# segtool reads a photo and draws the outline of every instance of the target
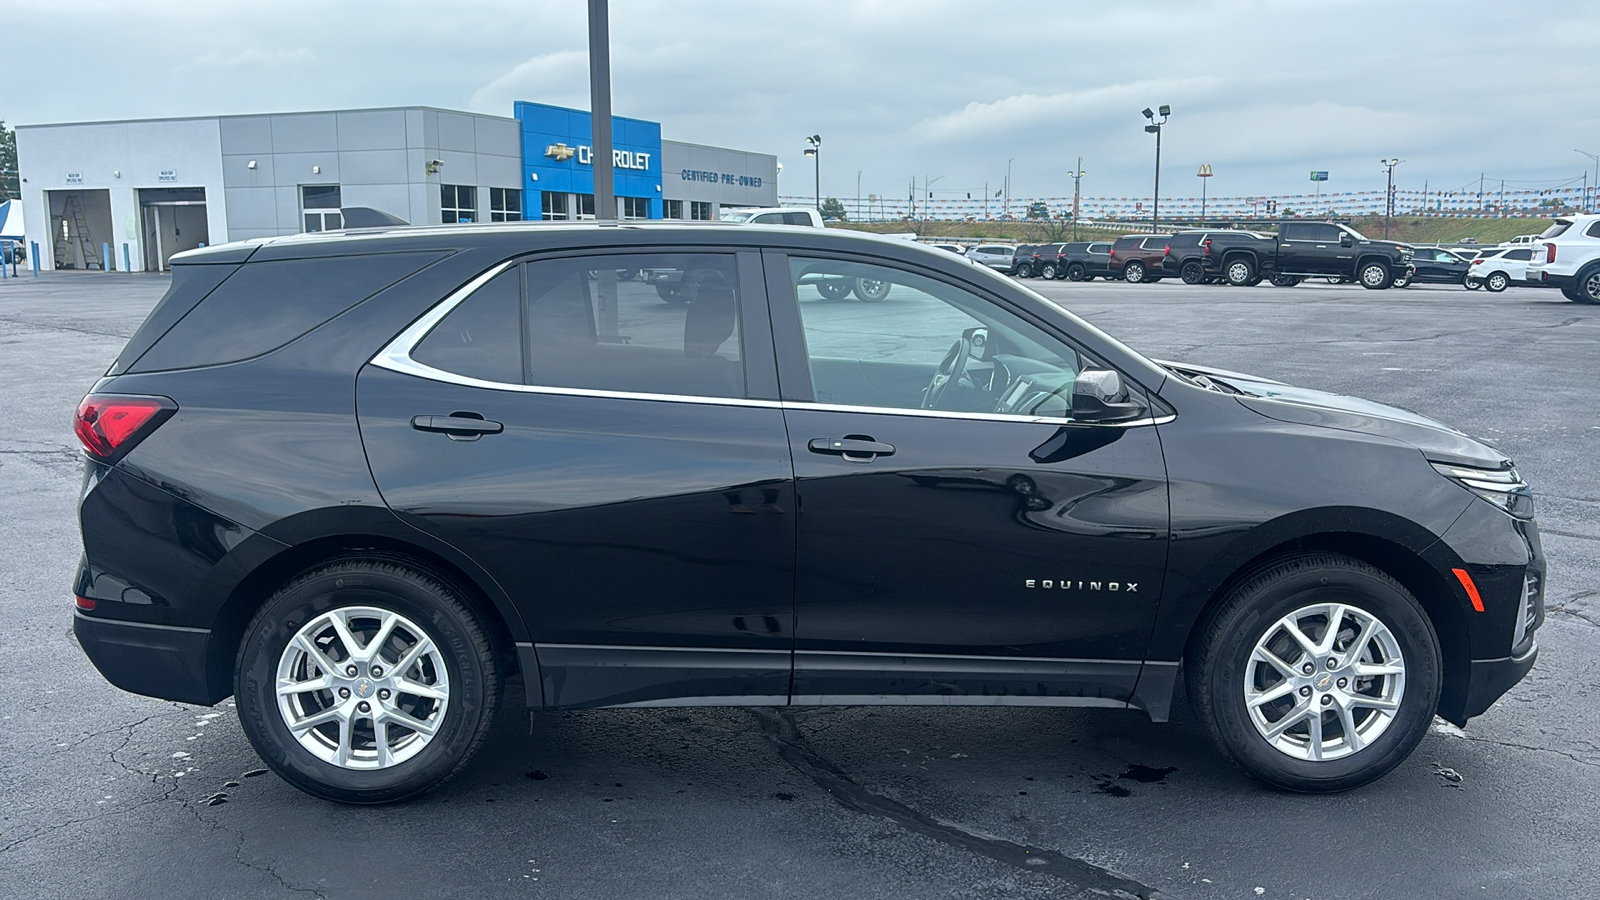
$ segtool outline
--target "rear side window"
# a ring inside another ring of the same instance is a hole
[[[1170,246],[1176,249],[1181,248],[1198,247],[1204,235],[1198,234],[1180,234],[1172,238],[1170,242]]]
[[[438,370],[498,384],[616,391],[634,393],[740,398],[745,397],[735,262],[729,254],[686,253],[600,256],[534,261],[509,268],[462,301],[409,352],[412,360]]]
[[[778,213],[767,213],[756,216],[751,220],[751,224],[768,224],[772,225],[785,224],[784,214]]]
[[[803,212],[783,213],[783,219],[785,224],[801,226],[812,226],[812,221],[809,214]]]
[[[1561,235],[1573,224],[1571,220],[1557,219],[1543,232],[1538,237],[1541,239],[1548,239],[1555,238]]]
[[[1532,250],[1524,248],[1512,250],[1506,253],[1504,258],[1511,260],[1522,261],[1530,261],[1532,257]]]
[[[1112,245],[1107,243],[1098,243],[1089,245],[1088,253],[1108,254],[1112,247]]]
[[[443,256],[441,252],[378,254],[246,263],[168,331],[129,371],[138,372],[215,365],[252,358],[276,350]]]
[[[1159,238],[1149,238],[1144,241],[1143,245],[1143,249],[1155,250],[1167,248],[1169,239],[1161,237]]]
[[[1591,237],[1600,237],[1600,220],[1597,220],[1590,225],[1585,232],[1586,236]]]
[[[114,375],[122,374],[175,324],[192,310],[208,295],[240,267],[236,265],[194,264],[173,265],[172,281],[167,292],[152,310],[139,328],[126,344],[107,374]]]
[[[1142,239],[1137,237],[1129,237],[1127,238],[1121,238],[1116,241],[1114,245],[1115,248],[1121,250],[1131,249],[1137,247],[1141,244]]]

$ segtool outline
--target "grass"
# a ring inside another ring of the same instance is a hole
[[[925,240],[941,238],[1018,243],[1043,243],[1073,240],[1070,224],[1063,229],[1055,222],[1047,226],[1037,222],[896,221],[879,223],[835,223],[831,226],[883,234],[914,233]],[[1454,243],[1469,237],[1485,245],[1497,244],[1517,235],[1543,232],[1551,220],[1534,218],[1492,219],[1425,217],[1396,217],[1390,220],[1390,240],[1419,244]],[[1078,240],[1112,240],[1122,235],[1146,230],[1130,222],[1124,227],[1113,229],[1079,228]],[[1354,218],[1350,226],[1370,238],[1382,238],[1384,232],[1382,216]]]

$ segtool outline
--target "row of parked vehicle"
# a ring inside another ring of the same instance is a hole
[[[979,263],[1018,277],[1080,281],[1098,278],[1148,284],[1173,276],[1189,284],[1223,283],[1250,287],[1266,279],[1276,286],[1292,286],[1308,278],[1323,278],[1332,283],[1358,283],[1369,289],[1402,288],[1417,283],[1454,284],[1496,292],[1527,281],[1527,268],[1535,251],[1528,243],[1462,250],[1442,247],[1417,248],[1398,242],[1369,239],[1344,224],[1297,222],[1284,224],[1276,234],[1237,230],[1194,230],[1168,234],[1131,234],[1112,241],[1083,241],[1036,245],[980,244],[965,248],[950,244],[947,248]]]

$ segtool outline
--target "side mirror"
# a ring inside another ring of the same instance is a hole
[[[1342,233],[1340,239],[1340,246],[1346,248],[1352,247],[1354,242],[1353,237],[1348,233]]]
[[[1114,370],[1088,368],[1079,372],[1073,387],[1072,402],[1072,417],[1075,421],[1098,423],[1117,422],[1137,418],[1145,412],[1142,404],[1129,401],[1127,392],[1118,373]]]

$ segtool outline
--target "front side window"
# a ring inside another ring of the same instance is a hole
[[[441,185],[441,220],[444,224],[469,223],[477,221],[476,188],[471,186],[453,185]]]
[[[791,257],[789,270],[796,292],[816,402],[863,407],[1069,417],[1075,379],[1088,360],[1075,348],[986,298],[960,287],[907,270],[857,262]],[[852,297],[862,302],[839,302]]]
[[[521,207],[522,201],[521,190],[509,188],[490,188],[490,221],[496,222],[505,221],[520,221],[522,217]]]
[[[339,185],[306,185],[301,187],[301,199],[304,232],[312,233],[339,229],[343,227],[341,209],[341,189]]]
[[[732,255],[681,253],[591,256],[529,262],[511,266],[458,304],[410,352],[414,361],[448,373],[499,384],[741,399],[745,393],[740,336],[736,268]],[[669,286],[672,302],[664,303],[658,286]]]

